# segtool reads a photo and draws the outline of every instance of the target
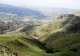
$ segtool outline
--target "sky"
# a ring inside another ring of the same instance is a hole
[[[23,7],[57,7],[62,8],[75,9],[80,9],[80,0],[0,0],[0,3],[13,5]]]

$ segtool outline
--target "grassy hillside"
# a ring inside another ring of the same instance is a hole
[[[4,55],[4,56],[8,56],[6,55],[10,56],[10,54],[13,55],[28,56],[37,56],[35,55],[40,56],[44,55],[44,51],[39,48],[38,45],[33,42],[31,41],[33,40],[30,40],[24,35],[20,33],[16,32],[13,33],[11,33],[0,35],[0,48],[1,46],[0,51],[1,49],[0,53]]]
[[[43,41],[45,41],[48,37],[46,36],[53,34],[54,35],[59,32],[69,33],[73,33],[80,32],[80,24],[79,26],[80,22],[80,17],[78,16],[76,16],[72,14],[68,14],[64,15],[61,15],[51,20],[45,22],[41,25],[35,28],[37,29],[35,30],[34,34],[40,36],[38,37],[42,37],[38,40]]]
[[[50,37],[51,38],[46,41],[44,42],[46,42],[45,47],[46,47],[48,51],[46,52],[50,53],[54,53],[54,56],[76,56],[80,56],[80,33],[69,33],[65,34],[60,34],[59,36],[53,37],[54,36]],[[55,55],[55,54],[56,54],[57,55]]]
[[[41,27],[40,25],[41,28],[39,29],[45,29],[45,30],[49,29],[50,30],[45,32],[48,34],[43,33],[46,31],[42,30],[42,31],[40,30],[37,32],[41,31],[39,32],[43,32],[41,33],[45,35],[38,39],[43,42],[45,47],[46,47],[46,52],[49,53],[54,53],[54,56],[80,56],[80,17],[78,16],[76,16],[72,14],[68,14],[66,15],[62,15],[57,18],[56,19],[46,23],[47,24],[43,24]],[[45,26],[43,27],[43,25],[45,25],[47,26]],[[50,24],[51,22],[52,24],[53,25]]]
[[[44,42],[42,43],[45,43],[45,47],[47,48],[48,52],[53,52],[58,54],[55,56],[80,56],[80,17],[79,16],[71,15],[64,15],[59,17],[58,17],[57,21],[59,19],[63,19],[65,20],[61,23],[62,27],[61,30],[62,28],[62,30],[51,33],[46,36],[45,36],[42,38],[40,39]]]
[[[72,14],[69,14],[65,15],[61,15],[58,17],[54,19],[47,21],[43,22],[41,25],[35,26],[31,26],[23,28],[23,30],[22,31],[18,31],[6,33],[4,34],[0,34],[0,56],[80,56],[80,17],[78,16],[76,16]],[[27,34],[22,33],[24,32]]]
[[[61,28],[61,23],[64,21],[60,20],[55,19],[47,21],[43,23],[41,23],[43,24],[37,27],[36,28],[35,32],[34,33],[39,36],[41,37],[46,35],[52,32],[54,32]]]
[[[49,41],[52,39],[49,39],[48,43],[45,45],[49,48],[53,48],[53,50],[58,50],[56,49],[61,50],[67,47],[72,47],[74,45],[75,47],[75,45],[79,45],[80,41],[80,33],[67,33],[69,34],[59,35],[59,38],[57,35],[57,39],[53,40],[55,41]],[[53,36],[53,38],[54,38],[54,37]],[[78,47],[79,47],[80,46],[78,46]]]

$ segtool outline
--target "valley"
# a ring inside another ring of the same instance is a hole
[[[80,15],[79,11],[78,13],[70,13],[66,14],[66,12],[64,15],[64,13],[54,17],[52,16],[53,17],[48,16],[46,17],[40,12],[36,11],[36,12],[32,10],[28,9],[30,10],[23,9],[18,7],[18,8],[14,6],[12,7],[13,6],[1,4],[0,7],[1,8],[0,11],[0,56],[80,56]],[[6,9],[6,7],[10,10],[3,10],[5,7]],[[19,10],[18,9],[22,10],[19,12],[18,12]],[[21,13],[23,12],[25,11],[25,13]],[[36,16],[33,16],[34,15]],[[9,6],[9,8],[8,7]]]

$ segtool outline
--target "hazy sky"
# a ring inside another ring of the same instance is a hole
[[[58,7],[65,8],[76,9],[80,9],[80,0],[0,0],[0,3],[9,4],[17,6],[30,7]]]

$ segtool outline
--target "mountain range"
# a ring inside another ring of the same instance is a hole
[[[71,9],[61,8],[57,8],[53,7],[55,8],[47,7],[38,7],[40,8],[36,7],[38,8],[32,8],[22,7],[12,6],[14,5],[2,4],[0,2],[0,14],[1,12],[5,13],[9,13],[16,14],[22,16],[29,16],[40,17],[44,17],[48,16],[51,17],[63,14],[67,14],[79,11],[80,10],[75,9]]]
[[[43,17],[44,15],[39,11],[28,8],[23,8],[10,5],[4,4],[0,4],[0,14],[1,12],[5,13],[9,13],[16,14],[22,16],[32,16],[39,17]]]

